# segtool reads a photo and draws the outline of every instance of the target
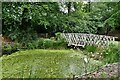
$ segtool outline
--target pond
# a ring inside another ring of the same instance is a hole
[[[88,56],[83,55],[81,51],[67,50],[49,50],[35,49],[37,50],[33,50],[19,51],[10,55],[5,55],[2,57],[0,59],[2,59],[2,72],[3,78],[36,78],[72,78],[74,74],[75,75],[80,76],[80,75],[85,74],[85,69],[88,73],[89,72],[97,70],[98,67],[102,65],[102,62],[91,59],[89,59],[89,63],[85,64],[83,58]]]

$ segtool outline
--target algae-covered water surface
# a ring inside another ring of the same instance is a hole
[[[102,62],[93,60],[94,59],[89,59],[89,63],[85,64],[84,61],[84,57],[86,57],[86,56],[82,54],[82,51],[80,52],[72,50],[44,50],[39,49],[35,50],[31,50],[21,51],[14,53],[10,55],[1,57],[2,61],[2,74],[3,78],[70,78],[74,75],[78,75],[79,76],[85,73],[86,70],[88,72],[96,70],[98,67],[102,65]]]

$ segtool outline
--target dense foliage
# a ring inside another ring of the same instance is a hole
[[[28,42],[25,38],[29,39],[30,40],[35,39],[37,34],[35,33],[49,33],[51,34],[59,31],[60,32],[73,32],[92,33],[100,33],[100,31],[105,31],[102,33],[106,33],[109,31],[113,29],[119,28],[120,23],[119,21],[120,9],[120,4],[119,2],[111,3],[91,3],[90,7],[90,10],[88,10],[88,4],[85,4],[81,2],[77,3],[77,2],[72,3],[72,2],[61,3],[53,2],[48,2],[44,3],[42,2],[38,3],[34,2],[13,2],[9,3],[3,2],[2,5],[2,10],[3,16],[2,14],[3,28],[3,35],[7,35],[8,36],[13,40],[19,39],[17,40],[20,41],[24,41]]]
[[[17,51],[29,49],[62,49],[60,50],[65,49],[67,49],[67,44],[65,40],[60,36],[60,33],[56,33],[56,36],[54,37],[49,38],[51,39],[46,38],[48,39],[44,38],[39,38],[35,40],[33,40],[30,42],[28,42],[24,47],[23,44],[21,44],[17,42],[3,42],[2,45],[2,54],[5,55],[9,55]]]
[[[101,47],[91,46],[87,46],[83,49],[85,50],[84,54],[88,55],[90,57],[95,59],[96,60],[102,60],[105,64],[119,62],[120,52],[120,42],[111,42],[109,46],[105,47]]]
[[[113,42],[108,48],[107,47],[103,53],[104,59],[104,63],[110,63],[119,62],[120,54],[120,43],[116,44],[113,44]]]

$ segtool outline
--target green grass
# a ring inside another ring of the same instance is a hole
[[[37,49],[35,50],[31,50],[21,51],[14,53],[11,55],[1,57],[0,59],[2,59],[2,74],[3,78],[36,78],[69,78],[73,76],[74,75],[81,75],[85,73],[84,68],[85,64],[84,66],[83,56],[84,57],[86,56],[81,53],[83,52],[80,52],[72,50],[47,50]],[[96,61],[92,59],[90,59],[90,62],[86,65],[88,65],[87,70],[88,71],[93,71],[97,69],[97,67],[102,65],[102,62]]]

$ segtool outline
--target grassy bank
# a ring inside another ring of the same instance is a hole
[[[1,57],[2,61],[2,74],[3,78],[36,78],[63,78],[72,77],[74,75],[81,75],[85,73],[85,66],[83,58],[86,57],[85,55],[81,54],[83,52],[79,52],[72,50],[47,50],[37,49],[35,50],[31,50],[21,51],[11,54],[13,55],[5,56]],[[86,69],[88,72],[91,71],[95,71],[98,67],[98,66],[102,65],[102,62],[96,61],[92,59],[90,59],[88,64],[86,64]]]

